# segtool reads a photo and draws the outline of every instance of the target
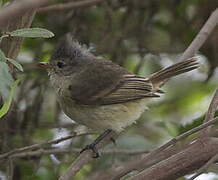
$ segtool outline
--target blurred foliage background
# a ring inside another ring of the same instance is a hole
[[[1,153],[32,144],[76,133],[89,132],[86,128],[75,124],[64,115],[57,103],[55,95],[48,79],[47,73],[33,67],[32,63],[43,61],[48,61],[59,38],[68,32],[73,32],[75,36],[82,44],[86,44],[95,55],[102,56],[114,62],[123,66],[132,72],[144,76],[177,62],[178,58],[191,42],[214,9],[218,6],[218,1],[212,0],[108,0],[94,6],[67,10],[42,12],[36,14],[32,27],[46,28],[54,33],[55,37],[48,39],[25,39],[24,43],[17,59],[24,67],[24,73],[17,72],[17,77],[24,74],[24,79],[17,89],[16,99],[11,108],[10,118],[0,120],[0,149]],[[177,77],[167,83],[164,87],[165,94],[161,98],[149,102],[148,109],[138,121],[119,136],[116,146],[111,145],[104,149],[122,149],[136,151],[148,151],[171,138],[188,130],[200,124],[211,100],[214,91],[218,84],[217,80],[218,74],[218,29],[216,28],[199,52],[201,67],[197,70]],[[5,161],[0,163],[0,179],[6,179],[7,174],[14,174],[12,179],[21,180],[33,179],[40,180],[47,179],[51,180],[56,179],[64,172],[78,153],[54,153],[49,155],[28,156]],[[75,180],[89,179],[98,172],[132,159],[137,155],[130,155],[113,153],[104,155],[96,161],[85,166],[80,173],[76,176]],[[77,137],[60,144],[45,147],[45,149],[58,149],[81,148],[94,139],[94,135]],[[214,173],[212,177],[206,176],[205,179],[218,179]],[[7,2],[2,0],[2,5]]]

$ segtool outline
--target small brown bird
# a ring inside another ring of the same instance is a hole
[[[185,61],[177,63],[169,67],[159,71],[147,77],[140,77],[129,72],[122,67],[102,58],[96,57],[85,48],[80,45],[71,35],[67,34],[60,42],[50,60],[50,63],[39,63],[40,66],[47,69],[52,84],[56,92],[60,104],[65,114],[76,122],[99,132],[105,132],[91,144],[87,146],[84,150],[88,149],[92,149],[95,154],[95,158],[99,156],[95,146],[100,140],[113,131],[118,133],[136,121],[145,110],[148,99],[156,98],[163,92],[160,88],[168,79],[174,76],[196,69],[199,65],[195,56]]]

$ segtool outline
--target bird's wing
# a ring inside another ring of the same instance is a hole
[[[121,67],[117,65],[112,64],[109,62],[104,62],[103,60],[104,65],[100,64],[99,62],[90,64],[86,69],[75,77],[73,77],[79,79],[72,82],[70,90],[71,92],[71,98],[75,100],[78,104],[89,105],[107,105],[114,104],[123,103],[134,100],[149,97],[159,97],[157,93],[152,92],[152,85],[148,80],[129,73]],[[83,75],[85,72],[86,76]]]
[[[128,74],[130,75],[124,75],[122,79],[116,87],[109,93],[99,98],[98,101],[99,104],[106,105],[122,103],[139,99],[153,97],[159,97],[158,93],[153,92],[153,88],[151,83],[147,79],[135,76],[136,75],[132,75]]]
[[[79,104],[93,104],[93,105],[98,103],[98,99],[100,99],[108,94],[112,91],[117,87],[121,80],[123,75],[128,73],[125,69],[117,65],[116,65],[109,61],[103,60],[97,60],[93,59],[93,61],[82,68],[81,72],[76,73],[72,80],[71,81],[69,86],[68,89],[70,92],[70,97],[74,100]],[[92,62],[95,61],[97,62]]]

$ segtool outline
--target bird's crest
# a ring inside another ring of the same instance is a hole
[[[68,33],[62,38],[61,39],[58,44],[53,54],[51,59],[69,58],[72,59],[78,58],[82,56],[85,56],[90,54],[89,50],[84,46],[83,46],[74,38],[72,34]]]

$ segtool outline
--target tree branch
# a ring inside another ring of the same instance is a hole
[[[141,180],[147,179],[158,180],[163,180],[176,179],[197,169],[207,162],[209,159],[218,153],[218,139],[216,138],[205,138],[203,142],[199,139],[191,144],[187,148],[163,161],[140,173],[136,176],[134,176],[128,179],[129,180],[136,180],[134,179]]]
[[[218,7],[211,15],[198,34],[180,58],[180,60],[185,60],[193,56],[194,56],[204,43],[208,37],[212,32],[217,25],[218,23]]]
[[[209,108],[205,117],[205,118],[204,122],[208,122],[210,119],[214,118],[215,113],[218,106],[218,89],[217,89],[210,104]],[[209,129],[209,127],[205,129],[202,131],[202,136],[208,136],[209,134],[210,127]]]
[[[19,153],[13,154],[8,158],[22,158],[27,157],[40,156],[50,154],[60,154],[73,153],[77,153],[81,152],[82,149],[80,148],[73,148],[69,147],[71,148],[66,148],[58,149],[60,148],[52,149],[40,149],[36,151],[21,152]],[[144,154],[147,152],[143,151],[136,151],[121,149],[106,149],[108,150],[104,150],[98,151],[102,154],[114,154],[131,155],[135,155]]]
[[[37,10],[38,13],[46,13],[55,11],[70,10],[68,9],[80,8],[92,6],[102,2],[106,0],[84,0],[82,1],[73,2],[67,3],[62,3],[49,6],[45,7],[43,7]]]
[[[188,179],[189,180],[193,180],[201,174],[208,168],[212,165],[210,164],[213,164],[216,160],[217,162],[218,156],[218,154],[216,154],[216,155],[212,157],[209,161],[200,168],[195,175]]]
[[[53,144],[57,144],[63,141],[65,141],[69,139],[71,139],[75,137],[84,136],[82,135],[86,135],[89,133],[85,133],[81,134],[78,134],[77,136],[77,134],[64,137],[54,140],[45,141],[40,143],[35,144],[28,146],[23,147],[18,149],[15,149],[9,152],[2,154],[0,154],[0,159],[6,158],[14,154],[16,154],[24,151],[31,150],[39,148],[43,148],[45,146]]]
[[[16,1],[7,6],[0,9],[0,27],[4,27],[10,20],[12,20],[16,17],[20,16],[26,13],[27,11],[36,9],[37,8],[47,3],[50,0],[18,0],[20,1]]]

